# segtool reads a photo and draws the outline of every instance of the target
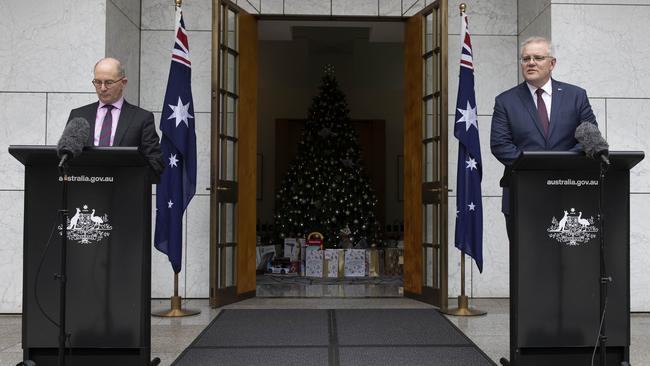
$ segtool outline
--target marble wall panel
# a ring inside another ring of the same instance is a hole
[[[126,100],[132,103],[138,103],[139,99],[140,69],[140,31],[139,26],[126,16],[124,12],[111,2],[107,2],[106,17],[106,56],[116,58],[121,61],[126,73],[128,81],[128,86],[123,93]]]
[[[0,93],[0,108],[3,112],[3,121],[0,125],[0,146],[5,146],[0,151],[0,171],[4,174],[0,174],[0,189],[23,189],[24,181],[24,167],[21,163],[8,153],[7,146],[12,145],[40,145],[45,143],[46,125],[46,108],[47,96],[43,93]]]
[[[602,134],[605,139],[607,139],[607,126],[606,103],[606,99],[600,98],[589,98],[590,103],[597,122],[598,123],[598,127]],[[589,91],[586,93],[589,94]]]
[[[401,16],[402,8],[402,0],[378,0],[379,12],[379,16]]]
[[[314,15],[331,15],[332,8],[331,5],[331,1],[315,0],[284,0],[284,14],[307,15],[305,14]]]
[[[551,0],[518,0],[516,8],[517,13],[518,33],[524,32],[546,9],[550,7]]]
[[[240,1],[236,1],[237,5],[246,12],[250,14],[260,14],[261,10],[261,0],[238,0]]]
[[[630,198],[630,227],[631,231],[630,240],[630,271],[631,311],[648,311],[650,308],[650,294],[647,290],[650,286],[650,276],[648,276],[648,268],[650,268],[650,248],[647,243],[650,243],[650,220],[647,219],[648,215],[647,208],[650,207],[650,194],[632,194]]]
[[[636,193],[646,193],[650,192],[650,160],[647,156],[650,151],[650,129],[647,128],[647,123],[644,117],[639,117],[649,115],[650,111],[650,99],[607,99],[607,139],[612,151],[646,151],[646,158],[632,169],[630,175],[630,191]]]
[[[425,0],[402,0],[401,9],[401,14],[399,15],[410,16],[414,15],[417,13],[425,7]]]
[[[139,28],[141,23],[141,12],[142,0],[109,0],[114,4],[135,26]]]
[[[551,40],[555,46],[555,39],[553,39],[551,32],[551,7],[546,7],[541,14],[536,17],[527,27],[520,31],[517,43],[517,57],[520,57],[520,46],[523,41],[530,37],[538,37],[536,36],[544,37]],[[519,72],[518,79],[521,83],[524,79]],[[558,59],[558,64],[564,62],[568,62],[568,60]],[[556,75],[557,65],[554,71],[554,78]]]
[[[646,21],[650,16],[650,6],[598,5],[576,5],[552,4],[552,19],[553,39],[559,61],[554,71],[555,77],[581,86],[590,91],[590,95],[597,97],[646,98],[650,96],[650,70],[640,61],[650,58],[650,48],[641,46],[647,44],[647,35],[650,31],[650,23]]]
[[[95,93],[47,93],[47,118],[45,142],[46,145],[56,145],[61,136],[69,117],[71,110],[97,101],[97,97]]]
[[[343,0],[332,0],[332,15],[337,15],[350,16],[354,15],[371,16],[377,16],[379,12],[378,0],[359,0],[355,1]]]
[[[186,293],[185,297],[196,298],[205,298],[209,297],[210,255],[210,196],[204,194],[200,195],[195,195],[187,209],[187,240],[185,250],[186,259],[185,264],[186,281],[185,285]]]
[[[515,35],[517,32],[517,0],[495,0],[468,2],[461,0],[452,0],[448,2],[448,28],[449,34],[459,35],[461,31],[460,14],[459,6],[462,2],[467,4],[466,12],[468,19],[469,29],[472,36],[472,42],[475,35],[488,35],[492,36],[503,35]]]
[[[264,14],[283,14],[284,10],[284,0],[262,0],[261,3],[261,12]]]
[[[175,26],[175,7],[173,1],[167,0],[142,0],[142,15],[141,28],[144,30],[173,30]],[[183,2],[182,6],[183,12],[183,18],[188,31],[205,30],[210,31],[212,28],[212,0],[193,0]],[[192,49],[192,40],[190,37],[190,49]]]
[[[0,23],[0,32],[4,35],[0,47],[0,87],[1,91],[37,92],[54,91],[92,91],[87,74],[82,70],[91,70],[95,62],[104,55],[106,0],[70,1],[57,0],[50,1],[26,0],[3,2],[3,19]]]
[[[3,239],[3,243],[0,247],[0,278],[3,278],[0,282],[0,313],[20,313],[22,310],[22,286],[23,264],[23,221],[24,191],[0,191],[0,202],[2,202],[4,207],[14,209],[6,210],[0,217],[0,234]]]
[[[161,110],[167,83],[171,58],[170,51],[174,40],[172,31],[142,31],[141,84],[140,106],[148,110],[161,112]],[[210,112],[211,56],[211,32],[205,31],[188,32],[190,48],[190,55],[192,63],[192,89],[195,112]]]
[[[475,68],[474,69],[477,110],[479,114],[492,114],[495,96],[518,84],[517,76],[519,69],[517,42],[517,36],[480,36],[471,35]],[[450,35],[449,40],[448,67],[448,104],[449,114],[455,114],[456,102],[457,97],[460,53],[460,40],[458,35]]]

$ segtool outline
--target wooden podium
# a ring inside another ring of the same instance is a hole
[[[71,161],[68,171],[68,211],[66,332],[69,336],[66,345],[65,365],[70,366],[104,365],[137,366],[150,365],[151,212],[151,188],[147,162],[134,147],[111,147],[107,148],[86,148],[81,156]],[[34,361],[38,366],[57,365],[58,341],[59,328],[48,319],[59,322],[59,283],[52,275],[59,272],[62,235],[61,219],[58,211],[61,207],[62,193],[56,148],[52,146],[9,146],[9,152],[25,166],[24,250],[23,255],[23,309],[22,342],[24,358]]]

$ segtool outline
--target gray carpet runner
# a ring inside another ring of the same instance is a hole
[[[361,365],[392,365],[487,366],[496,365],[460,331],[434,309],[338,309],[334,310],[314,309],[228,309],[221,312],[213,321],[177,359],[172,365],[177,366],[228,365],[266,366],[273,365],[338,366]]]

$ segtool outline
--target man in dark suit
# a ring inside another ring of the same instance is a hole
[[[159,141],[159,137],[156,132],[153,113],[130,104],[124,100],[123,93],[128,81],[123,68],[119,60],[112,58],[105,58],[98,61],[94,68],[94,78],[92,82],[95,87],[99,101],[76,109],[71,111],[68,121],[76,117],[81,117],[89,121],[90,133],[86,146],[129,146],[138,147],[139,151],[148,159],[151,169],[154,174],[153,181],[157,181],[164,168]]]
[[[525,81],[517,86],[504,92],[496,97],[491,126],[490,144],[492,153],[506,167],[500,183],[503,189],[502,211],[506,217],[508,236],[511,236],[511,222],[509,214],[509,196],[508,192],[509,174],[512,165],[522,151],[580,151],[581,147],[574,136],[576,129],[580,123],[586,121],[596,124],[596,120],[584,89],[552,79],[550,74],[556,63],[550,42],[546,38],[532,37],[523,42],[520,54],[521,70]]]

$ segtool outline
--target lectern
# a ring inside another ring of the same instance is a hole
[[[66,330],[69,335],[65,359],[67,366],[108,365],[133,366],[150,365],[151,209],[151,188],[147,162],[134,147],[113,147],[108,148],[86,148],[79,157],[71,161],[68,169],[67,276]],[[54,146],[9,146],[9,152],[25,166],[25,186],[23,272],[23,307],[22,340],[24,358],[34,360],[38,366],[57,365],[58,341],[58,327],[54,324],[59,318],[59,286],[53,275],[59,272],[62,226],[58,211],[61,207],[62,184],[57,166],[59,160]]]
[[[601,229],[599,224],[600,162],[586,158],[582,153],[556,152],[526,152],[514,163],[510,184],[510,211],[513,218],[513,234],[510,250],[510,358],[512,366],[589,365],[594,349],[598,342],[600,318],[600,239]],[[606,173],[603,186],[602,217],[604,221],[604,255],[607,271],[613,280],[609,285],[605,320],[607,341],[607,365],[620,365],[622,361],[629,361],[630,331],[630,291],[629,287],[630,225],[629,170],[645,157],[642,152],[610,152],[611,165]],[[593,365],[600,365],[599,354],[597,350]]]

